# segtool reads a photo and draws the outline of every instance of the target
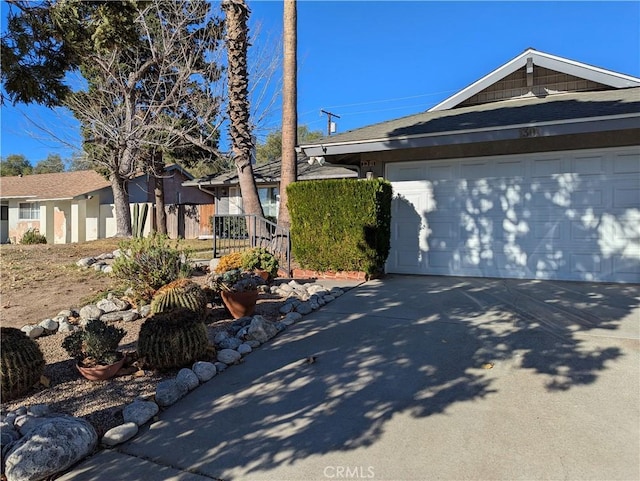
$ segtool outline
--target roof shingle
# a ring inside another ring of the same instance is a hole
[[[67,199],[90,193],[110,186],[110,182],[93,170],[77,171],[56,173],[36,174],[21,176],[0,177],[0,198],[28,198],[33,201],[44,200]]]

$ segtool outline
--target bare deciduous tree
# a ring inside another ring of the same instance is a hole
[[[131,235],[131,223],[126,183],[141,171],[153,173],[163,168],[157,164],[158,153],[196,147],[216,156],[220,114],[220,66],[216,63],[221,37],[221,25],[219,20],[209,14],[210,5],[203,0],[195,1],[180,0],[170,1],[155,0],[140,4],[135,23],[140,36],[140,42],[122,47],[116,45],[108,49],[95,51],[82,65],[82,72],[88,83],[88,89],[73,93],[64,101],[81,123],[86,150],[92,162],[109,177],[113,190],[118,237]]]

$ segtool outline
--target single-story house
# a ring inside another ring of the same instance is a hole
[[[216,214],[239,214],[243,213],[241,196],[237,171],[234,170],[184,182],[182,186],[197,187],[215,196]],[[253,166],[254,176],[265,217],[276,218],[279,206],[279,186],[281,170],[281,160]],[[298,155],[298,181],[328,179],[351,178],[359,178],[359,165],[353,165],[346,167],[335,165],[324,165],[305,156]]]
[[[640,283],[640,78],[529,49],[425,112],[345,132],[299,146],[300,152],[332,163],[353,164],[372,175],[387,178],[393,187],[391,252],[386,264],[386,272],[410,274]]]
[[[49,244],[87,241],[114,236],[116,231],[112,189],[109,181],[93,170],[6,177],[0,177],[0,242],[18,242],[28,229],[38,229],[47,239]],[[190,174],[175,164],[167,167],[164,179],[165,199],[167,206],[169,231],[184,235],[185,225],[190,215],[200,225],[199,218],[206,217],[206,232],[210,230],[208,220],[214,209],[212,195],[197,189],[181,187],[184,181],[193,178]],[[141,174],[131,180],[128,185],[132,210],[135,204],[147,204],[150,210],[154,203],[154,178],[146,174]],[[143,233],[148,233],[152,227],[153,217],[149,211]],[[192,234],[195,238],[201,233],[197,224]],[[205,207],[206,215],[196,215]]]

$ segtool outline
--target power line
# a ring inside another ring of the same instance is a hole
[[[448,90],[444,91],[441,91],[402,97],[392,98],[377,100],[362,102],[331,106],[327,108],[336,109],[355,106],[368,105],[395,101],[412,99],[416,98],[432,96],[447,93],[455,92],[457,90]],[[300,115],[304,115],[315,112],[318,109],[314,109],[314,110],[306,112]]]

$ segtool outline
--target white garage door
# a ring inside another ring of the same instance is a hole
[[[386,268],[389,273],[402,273],[465,276],[629,282],[640,282],[640,147],[620,149],[589,150],[513,156],[486,157],[441,161],[419,161],[387,164],[386,176],[393,186],[391,251]]]

